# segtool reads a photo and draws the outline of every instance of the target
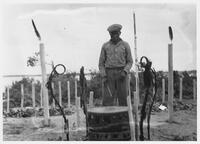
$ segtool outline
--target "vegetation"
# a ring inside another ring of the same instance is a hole
[[[31,85],[33,81],[35,84],[35,90],[36,106],[40,106],[40,93],[41,83],[31,78],[23,78],[22,80],[13,82],[10,89],[10,108],[19,107],[20,107],[21,101],[21,84],[25,85],[24,86],[24,107],[32,106],[32,87]],[[75,84],[74,82],[76,77],[76,73],[68,73],[64,75],[57,78],[53,79],[55,91],[54,92],[56,97],[58,98],[59,93],[58,92],[58,81],[61,81],[62,85],[62,100],[64,105],[66,105],[68,100],[67,99],[67,94],[68,92],[67,87],[67,81],[70,81],[70,87],[71,103],[74,104],[75,102]],[[196,71],[183,71],[185,72],[181,72],[183,77],[183,99],[192,99],[193,97],[193,79],[196,79]],[[87,81],[88,87],[88,94],[89,96],[89,91],[94,91],[94,98],[96,99],[100,99],[102,94],[101,91],[102,90],[101,83],[101,78],[99,73],[97,72],[91,72],[91,79]],[[157,100],[155,101],[161,101],[162,95],[162,79],[164,78],[165,79],[165,83],[166,95],[167,93],[167,73],[162,71],[158,71],[157,74],[158,91],[157,92]],[[179,91],[180,75],[178,71],[174,71],[174,96],[175,98],[179,98]],[[139,73],[140,85],[140,97],[142,100],[142,98],[144,94],[144,88],[143,84],[142,73]],[[131,91],[135,91],[135,79],[133,71],[131,74]],[[78,81],[77,85],[78,87],[78,96],[80,96],[80,85]],[[49,103],[52,104],[52,99],[50,95],[49,98]],[[4,105],[4,109],[6,109],[6,102],[4,102],[3,107]],[[6,99],[6,89],[3,95]]]

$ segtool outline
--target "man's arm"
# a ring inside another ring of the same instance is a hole
[[[106,76],[105,70],[105,66],[106,56],[104,45],[103,45],[101,49],[101,51],[99,59],[99,67],[100,73],[102,77]]]
[[[124,70],[127,74],[130,70],[132,66],[133,62],[131,51],[130,47],[128,43],[125,43],[126,53],[126,65],[124,69]]]

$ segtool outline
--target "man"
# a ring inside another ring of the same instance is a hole
[[[99,70],[104,82],[104,88],[105,92],[103,98],[103,105],[105,106],[109,106],[116,105],[116,103],[115,99],[119,100],[118,101],[119,106],[127,106],[127,103],[126,98],[128,93],[127,82],[127,75],[132,66],[133,62],[132,58],[131,51],[129,44],[121,39],[120,37],[122,26],[119,24],[114,24],[110,26],[107,29],[110,35],[111,39],[107,42],[103,44],[99,60]]]

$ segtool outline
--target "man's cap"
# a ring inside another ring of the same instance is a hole
[[[118,24],[113,24],[111,25],[106,29],[110,32],[116,31],[120,31],[122,29],[122,25]]]

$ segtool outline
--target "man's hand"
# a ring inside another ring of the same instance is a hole
[[[127,72],[123,70],[120,72],[120,80],[126,79],[124,78],[127,76]]]
[[[100,71],[100,75],[102,78],[106,77],[106,75],[105,71]]]
[[[107,82],[107,77],[105,76],[103,77],[102,78],[102,82],[105,83]]]

